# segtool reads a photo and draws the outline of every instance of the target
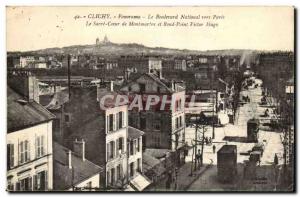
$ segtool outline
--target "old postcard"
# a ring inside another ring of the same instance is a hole
[[[295,105],[294,8],[286,6],[276,7],[203,7],[199,6],[181,7],[107,7],[83,6],[79,7],[57,6],[48,7],[30,6],[7,6],[6,11],[7,43],[7,192],[30,191],[153,192],[295,192],[295,141],[294,137]]]

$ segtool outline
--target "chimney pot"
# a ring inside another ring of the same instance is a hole
[[[66,159],[67,161],[66,160],[69,169],[72,169],[72,154],[71,150],[69,150],[67,151],[67,155]]]

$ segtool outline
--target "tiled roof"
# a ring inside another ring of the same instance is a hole
[[[167,156],[167,154],[168,154],[172,151],[168,149],[158,149],[152,148],[148,148],[145,150],[145,154],[146,153],[154,157],[159,159]]]
[[[143,135],[144,133],[144,132],[138,129],[128,126],[128,139],[135,139]]]
[[[53,97],[46,107],[47,109],[52,110],[56,110],[60,109],[63,104],[69,101],[69,94],[68,89],[65,89],[59,92],[56,92],[53,96]]]
[[[236,153],[237,149],[237,146],[235,145],[225,145],[218,151],[218,155],[219,153],[223,154],[226,153],[224,154],[228,153],[231,154],[232,153]]]
[[[40,123],[46,122],[51,120],[55,118],[55,116],[44,108],[44,107],[34,101],[27,101],[22,99],[24,98],[15,92],[9,87],[8,86],[7,93],[7,133],[13,132],[22,129],[39,124]]]
[[[159,176],[165,172],[166,170],[163,166],[160,160],[154,157],[147,153],[143,153],[143,161],[142,159],[143,165],[143,171],[145,172],[152,171],[158,176]]]
[[[54,186],[54,190],[65,190],[69,189],[73,186],[71,185],[76,185],[89,178],[95,175],[100,173],[102,170],[102,168],[86,159],[84,162],[81,158],[80,158],[76,156],[72,153],[72,159],[71,163],[72,165],[72,169],[69,169],[67,162],[67,151],[69,151],[70,150],[66,148],[54,141],[53,145],[54,149],[53,148],[54,156],[54,181],[53,179]],[[73,171],[73,177],[72,175],[72,170]]]

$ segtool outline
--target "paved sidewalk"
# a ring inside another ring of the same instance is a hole
[[[162,180],[156,184],[153,188],[152,188],[147,191],[185,191],[202,175],[210,166],[209,164],[205,164],[198,170],[194,171],[194,167],[193,170],[193,176],[189,175],[191,174],[191,167],[192,163],[190,162],[188,162],[179,168],[178,172],[177,183],[177,187],[176,185],[176,181],[174,180],[171,184],[169,189],[166,188],[166,179]]]
[[[194,165],[193,168],[193,174],[191,177],[191,167],[192,163],[190,162],[188,162],[179,169],[177,182],[177,186],[176,190],[179,191],[186,191],[189,187],[192,184],[208,169],[211,165],[208,164],[204,164],[201,168],[194,171]],[[175,190],[175,187],[174,188]]]

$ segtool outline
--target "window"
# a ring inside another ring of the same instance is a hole
[[[134,150],[135,148],[134,153],[135,155],[137,151],[138,153],[138,146],[137,139],[133,140],[134,142]]]
[[[130,163],[130,175],[131,177],[134,176],[135,173],[134,168],[134,162]]]
[[[65,114],[64,118],[65,116],[65,122],[68,122],[66,123],[70,122],[70,118],[69,114]]]
[[[113,167],[111,170],[111,184],[114,185],[115,183],[115,170]]]
[[[107,171],[107,178],[106,176],[107,181],[107,185],[110,185],[111,182],[110,171]]]
[[[19,145],[20,151],[20,163],[22,164],[30,160],[29,144],[29,141],[27,140],[23,141],[21,141]]]
[[[44,136],[40,136],[36,138],[36,157],[38,158],[43,156],[45,152],[44,149]]]
[[[177,116],[176,118],[176,129],[180,128],[179,127],[179,121]]]
[[[117,167],[117,180],[121,180],[122,176],[121,178],[122,175],[120,174],[122,174],[121,169],[121,165],[120,163]]]
[[[119,121],[118,119],[119,123],[118,121],[119,128],[122,128],[123,126],[123,112],[119,112]]]
[[[134,142],[132,141],[130,141],[130,155],[134,155]]]
[[[202,63],[207,63],[208,59],[206,58],[199,58],[199,62]]]
[[[140,127],[142,130],[146,129],[146,118],[145,117],[141,117],[140,120]]]
[[[182,117],[180,115],[179,120],[179,127],[182,127]]]
[[[118,150],[121,150],[122,154],[124,151],[124,138],[122,137],[120,137],[118,141]]]
[[[141,172],[141,159],[139,157],[137,160],[137,168],[138,172]]]
[[[110,158],[110,143],[108,143],[107,146],[106,150],[107,152],[107,162]]]
[[[116,142],[112,141],[110,143],[110,153],[109,157],[110,159],[114,158],[115,152],[115,143]]]
[[[47,175],[47,171],[43,171],[38,173],[36,173],[38,174],[34,176],[34,190],[39,190],[43,191],[47,189],[48,180]]]
[[[30,177],[26,177],[28,178],[25,178],[21,180],[18,182],[17,183],[17,191],[31,191],[32,189],[32,178]]]
[[[175,138],[175,148],[179,147],[178,146],[179,139],[179,135],[177,133],[175,136],[176,140]]]
[[[10,169],[14,167],[14,145],[12,144],[7,144],[7,169]]]
[[[154,126],[153,126],[155,130],[160,130],[161,123],[161,119],[156,118],[154,122]]]
[[[142,151],[140,149],[141,146],[140,145],[140,138],[138,138],[137,141],[137,152],[138,152]]]
[[[7,181],[7,190],[10,191],[14,191],[14,183],[13,185],[12,180],[10,177]]]
[[[145,88],[145,84],[140,84],[140,92],[145,92],[146,86]]]
[[[113,114],[110,114],[109,117],[109,131],[113,131],[114,120],[113,119]]]
[[[116,122],[115,126],[115,130],[119,130],[119,128],[121,128],[119,124],[118,125],[119,119],[119,114],[118,112],[115,116],[115,122]]]

